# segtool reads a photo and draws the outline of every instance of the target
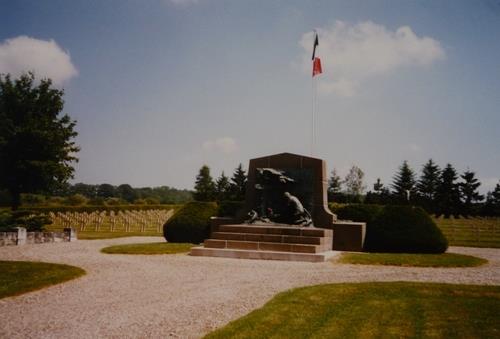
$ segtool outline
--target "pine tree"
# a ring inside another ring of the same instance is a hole
[[[377,181],[374,183],[373,188],[375,193],[379,195],[383,193],[384,187],[383,183],[382,183],[380,178],[377,178]]]
[[[428,212],[434,211],[434,205],[436,194],[437,188],[439,184],[440,180],[440,170],[438,165],[430,158],[427,163],[423,165],[422,173],[417,184],[417,191],[420,198],[421,204]]]
[[[394,196],[395,194],[396,199],[402,202],[410,201],[410,199],[414,199],[416,193],[416,189],[415,184],[416,184],[415,175],[413,171],[409,166],[407,161],[405,160],[399,168],[398,173],[394,176],[392,185]]]
[[[195,187],[194,199],[198,201],[213,201],[215,197],[215,185],[212,178],[210,174],[210,169],[207,165],[203,165],[200,169],[198,174],[196,178]]]
[[[390,203],[390,191],[385,187],[380,178],[377,178],[376,182],[373,185],[373,191],[374,192],[370,191],[366,194],[365,200],[364,202],[368,204],[385,204]]]
[[[494,190],[487,193],[486,201],[484,207],[483,213],[486,215],[491,216],[500,216],[500,182],[498,183],[497,183]]]
[[[246,188],[247,177],[246,173],[243,168],[243,165],[240,163],[234,172],[231,178],[230,187],[230,196],[231,200],[237,201],[241,201],[245,200],[245,196]]]
[[[229,195],[230,191],[230,186],[229,179],[226,175],[225,177],[224,171],[222,171],[221,175],[217,180],[215,184],[215,189],[216,197],[218,201],[223,201],[228,200]]]
[[[477,178],[475,178],[475,173],[467,169],[461,176],[462,181],[459,185],[459,188],[463,204],[463,208],[462,210],[464,216],[469,216],[472,211],[472,207],[473,203],[481,201],[484,199],[484,196],[478,193],[477,189],[481,184]]]
[[[452,166],[451,164],[447,164],[441,173],[439,185],[438,184],[436,195],[436,215],[444,215],[445,218],[449,218],[452,214],[453,215],[458,217],[461,203],[460,198],[459,186],[456,182],[457,178],[458,178],[456,170]]]
[[[342,191],[342,180],[338,174],[337,173],[336,169],[332,169],[331,175],[328,181],[328,186],[327,193],[328,201],[333,202],[341,203],[346,201],[346,197],[344,193]]]
[[[337,173],[336,169],[332,169],[331,175],[328,182],[328,192],[334,194],[340,193],[342,189],[342,181],[340,177]]]

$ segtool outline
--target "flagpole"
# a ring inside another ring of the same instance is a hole
[[[318,35],[315,29],[314,32],[314,38],[312,58],[313,66],[312,74],[311,97],[311,156],[314,156],[315,147],[316,139],[316,125],[317,103],[317,82],[315,79],[315,75],[322,73],[321,62],[319,58],[315,57],[316,48],[319,44],[318,39]]]
[[[315,94],[314,96],[315,88],[315,80],[313,75],[311,85],[311,144],[310,148],[311,156],[314,156],[314,143],[315,135],[314,137],[315,131],[315,118],[314,114],[315,108]]]

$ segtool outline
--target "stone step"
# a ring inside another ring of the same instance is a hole
[[[292,261],[315,262],[325,262],[340,252],[329,251],[318,253],[306,253],[284,252],[253,250],[230,249],[198,247],[195,247],[191,249],[190,255],[196,256],[220,257],[241,259],[278,260]]]
[[[227,240],[248,241],[283,243],[308,244],[317,245],[322,245],[332,241],[331,237],[322,237],[300,236],[269,234],[240,233],[220,232],[213,232],[210,238],[213,239]]]
[[[266,242],[244,241],[213,239],[206,239],[203,245],[207,248],[220,248],[235,249],[248,250],[263,251],[286,252],[309,253],[317,253],[326,251],[331,249],[328,244],[322,245],[300,244],[284,243]]]
[[[220,225],[218,228],[218,232],[233,233],[267,234],[278,235],[304,236],[319,237],[331,237],[334,235],[332,230],[309,227],[280,226],[276,225]]]

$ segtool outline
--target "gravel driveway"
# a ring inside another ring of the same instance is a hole
[[[201,257],[192,257],[184,254],[148,256],[136,255],[111,255],[98,252],[102,247],[118,244],[161,241],[158,237],[134,237],[117,239],[82,241],[66,243],[0,247],[0,260],[21,260],[63,263],[85,268],[87,275],[72,281],[15,297],[0,299],[0,338],[86,338],[109,337],[123,338],[152,337],[198,337],[261,306],[277,293],[295,287],[322,283],[376,281],[426,281],[468,284],[500,285],[500,249],[489,249],[450,247],[449,252],[468,254],[485,258],[490,261],[487,265],[475,268],[406,268],[400,267],[348,265],[329,262],[313,263],[245,260]]]

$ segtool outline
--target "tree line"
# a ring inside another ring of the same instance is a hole
[[[141,205],[146,204],[181,204],[193,200],[193,192],[190,190],[173,188],[168,186],[135,188],[128,184],[122,184],[117,186],[105,183],[96,185],[80,183],[71,185],[67,185],[54,191],[49,194],[42,194],[24,193],[20,195],[21,205],[26,206],[37,206],[50,205],[57,206],[61,205],[74,206],[88,205],[93,206],[116,205],[137,204]],[[8,191],[0,191],[0,205],[8,205],[11,200]]]
[[[195,182],[195,191],[193,195],[195,200],[200,201],[244,201],[245,196],[247,177],[246,173],[241,163],[235,169],[231,178],[227,177],[223,171],[215,181],[210,174],[210,169],[207,165],[203,165],[200,169]]]
[[[352,167],[344,179],[340,178],[335,169],[331,173],[329,180],[328,193],[329,201],[344,203],[391,204],[410,204],[420,206],[437,216],[451,217],[482,215],[487,216],[500,216],[500,181],[493,190],[484,195],[480,194],[478,190],[481,184],[473,171],[468,169],[461,174],[449,163],[442,169],[430,158],[423,166],[419,177],[406,161],[403,162],[393,177],[392,182],[388,185],[383,184],[379,177],[373,185],[373,189],[364,194],[366,187],[363,182],[364,174],[362,170],[356,166]]]

